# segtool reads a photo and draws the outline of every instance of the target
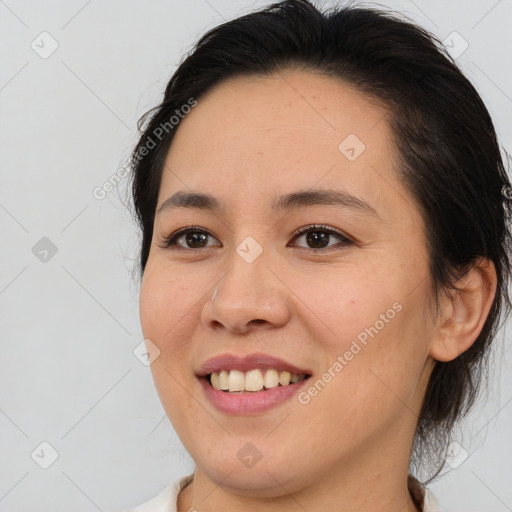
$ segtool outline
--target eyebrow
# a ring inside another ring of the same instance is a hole
[[[342,191],[327,189],[311,189],[307,190],[301,190],[274,198],[271,202],[271,208],[275,211],[287,211],[300,208],[320,205],[339,206],[352,209],[362,213],[365,213],[380,219],[380,217],[375,209],[365,201],[359,198]],[[219,213],[224,213],[226,209],[225,203],[209,194],[178,191],[163,202],[157,211],[157,215],[163,212],[181,208],[197,209]]]

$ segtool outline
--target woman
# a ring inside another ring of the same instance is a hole
[[[170,80],[162,104],[146,116],[143,131],[133,154],[133,201],[142,231],[140,317],[159,397],[179,437],[195,462],[195,473],[169,485],[159,496],[134,511],[308,510],[433,512],[440,509],[435,497],[416,477],[425,472],[433,479],[443,467],[452,428],[473,403],[489,347],[510,304],[507,292],[510,266],[510,186],[491,119],[477,92],[431,35],[415,25],[376,10],[345,6],[323,14],[305,0],[282,2],[222,25],[204,35]]]

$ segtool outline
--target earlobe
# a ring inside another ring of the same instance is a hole
[[[487,318],[496,293],[497,279],[495,267],[492,261],[482,258],[475,263],[463,277],[456,282],[456,289],[449,290],[441,300],[440,309],[436,330],[436,334],[430,346],[429,354],[433,359],[444,362],[451,361],[470,348],[480,333]]]

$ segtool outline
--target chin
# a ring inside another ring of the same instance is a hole
[[[213,468],[207,468],[203,469],[211,480],[221,487],[233,494],[241,496],[252,497],[260,497],[269,498],[281,496],[288,494],[284,489],[289,490],[287,484],[290,475],[283,475],[278,470],[272,471],[266,469],[263,465],[258,469],[255,467],[249,469],[240,467],[233,465],[225,473]]]
[[[246,453],[252,453],[249,446],[242,450],[235,448],[238,443],[232,441],[227,449],[214,452],[206,450],[202,451],[202,456],[196,459],[196,468],[206,475],[212,482],[229,492],[238,496],[272,498],[286,495],[307,485],[310,480],[307,475],[311,469],[307,468],[301,469],[297,464],[290,465],[291,458],[284,455],[268,457],[263,455],[257,462],[246,460],[245,464],[243,460]]]

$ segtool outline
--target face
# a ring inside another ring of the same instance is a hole
[[[246,495],[277,495],[335,477],[388,471],[390,461],[407,469],[417,416],[431,368],[428,350],[434,332],[427,313],[431,298],[424,224],[414,200],[399,182],[390,129],[383,112],[372,99],[334,79],[302,71],[292,71],[271,77],[229,79],[208,92],[181,122],[167,157],[160,189],[152,243],[139,297],[142,332],[161,352],[151,366],[160,399],[181,440],[196,463],[196,471],[222,487]],[[232,389],[260,389],[263,377],[263,390],[236,392],[216,390],[209,382]],[[299,381],[287,385],[287,371],[298,374]],[[201,201],[186,194],[205,194]]]

